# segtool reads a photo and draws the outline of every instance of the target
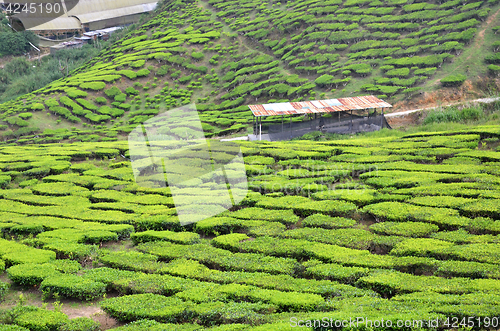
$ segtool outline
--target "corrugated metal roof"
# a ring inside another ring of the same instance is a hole
[[[143,4],[119,8],[112,9],[98,12],[91,12],[83,14],[79,14],[73,15],[76,17],[83,23],[87,23],[105,20],[114,18],[118,17],[122,17],[136,14],[140,14],[151,11],[156,7],[156,3],[150,3],[148,4]],[[68,12],[71,13],[72,11]]]
[[[156,4],[158,1],[146,0],[79,0],[77,4],[73,8],[68,11],[68,16],[77,16],[82,14],[103,12],[111,10],[142,5],[144,4],[149,5],[152,3]]]
[[[68,13],[64,13],[62,8],[61,13],[53,14],[53,17],[36,18],[32,15],[23,13],[14,15],[15,18],[19,19],[27,30],[52,30],[81,29],[81,24],[106,20],[120,17],[149,12],[156,8],[158,1],[130,0],[81,0],[75,5],[75,0],[66,0]],[[34,0],[29,2],[42,3],[53,2],[56,0]],[[25,0],[19,0],[18,2],[23,3],[28,2]],[[6,0],[0,0],[0,3],[9,2]],[[60,3],[60,0],[55,1]]]
[[[40,31],[45,30],[76,30],[81,29],[81,23],[77,18],[73,17],[45,18],[21,17],[16,17],[16,19],[19,19],[22,23],[26,30]]]
[[[278,103],[255,105],[248,105],[255,117],[256,116],[276,116],[297,114],[320,113],[324,113],[354,110],[360,110],[374,108],[390,108],[392,105],[374,96],[363,96],[359,97],[354,97],[334,99],[298,102],[284,103]]]

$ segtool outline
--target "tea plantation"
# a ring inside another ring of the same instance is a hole
[[[438,328],[433,323],[437,318],[440,328],[458,328],[473,325],[477,329],[497,329],[500,304],[500,132],[499,126],[477,126],[465,131],[428,132],[383,138],[360,138],[328,141],[240,142],[244,157],[249,189],[244,200],[226,212],[186,226],[180,226],[170,188],[144,188],[135,183],[126,142],[108,142],[14,146],[0,146],[0,226],[3,238],[0,242],[0,267],[5,271],[0,284],[1,294],[10,300],[19,292],[30,291],[48,302],[92,302],[123,325],[112,330],[294,330],[299,323],[306,330],[334,330],[344,321],[359,318],[390,322],[388,329]],[[98,326],[89,318],[71,319],[60,311],[19,304],[2,315],[0,330],[97,330]],[[210,206],[212,199],[191,188],[180,188],[181,200],[187,206]],[[212,197],[223,192],[206,177],[199,179],[199,187],[212,187]],[[328,319],[328,326],[308,325],[306,321]],[[369,324],[352,324],[350,329],[370,329]],[[413,321],[411,326],[397,325],[401,321]],[[187,162],[198,164],[194,153]]]
[[[277,101],[294,101],[373,94],[392,102],[411,98],[420,92],[460,86],[467,78],[475,81],[478,76],[496,78],[500,70],[498,29],[500,25],[496,18],[500,8],[497,0],[471,1],[462,0],[413,2],[408,0],[304,0],[281,2],[277,1],[188,0],[184,1],[163,1],[160,8],[143,24],[68,76],[30,94],[0,105],[0,134],[5,142],[20,144],[60,141],[112,141],[126,136],[136,125],[156,115],[163,110],[190,103],[196,103],[208,136],[221,136],[237,132],[247,133],[252,117],[247,105]]]

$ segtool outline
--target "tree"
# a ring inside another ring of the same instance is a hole
[[[5,71],[10,78],[16,78],[21,76],[25,76],[30,73],[32,67],[30,63],[23,57],[21,58],[15,58],[11,61],[6,64],[4,68]]]
[[[4,32],[0,32],[0,55],[13,55],[17,56],[22,55],[28,51],[29,51],[31,46],[29,45],[28,41],[22,33]]]

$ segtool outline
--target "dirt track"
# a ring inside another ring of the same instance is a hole
[[[385,115],[390,126],[395,128],[412,124],[416,123],[422,115],[422,111],[435,109],[440,107],[432,106],[434,107],[429,107],[403,111],[391,113]],[[467,101],[463,101],[450,103],[442,106],[444,107],[467,103],[475,104],[480,103],[491,103],[500,100],[500,96],[495,98],[484,98]]]

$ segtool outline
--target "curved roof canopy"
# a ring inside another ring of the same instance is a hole
[[[83,23],[87,23],[120,17],[148,12],[152,11],[156,7],[156,3],[148,3],[146,4],[142,4],[125,7],[111,9],[98,12],[78,13],[73,14]],[[68,14],[75,12],[78,8],[73,9]]]
[[[81,29],[81,22],[77,18],[73,17],[42,18],[35,18],[29,17],[17,16],[13,18],[20,21],[26,30],[42,31],[47,30],[77,30]]]
[[[49,0],[30,0],[29,3],[39,3],[36,5],[51,3],[51,5],[63,3],[62,9],[56,13],[46,14],[38,14],[22,13],[12,16],[13,20],[19,20],[26,30],[72,30],[81,29],[84,23],[96,22],[116,18],[149,12],[156,8],[157,1],[147,0]],[[7,3],[28,3],[28,0],[0,0],[0,2]]]

